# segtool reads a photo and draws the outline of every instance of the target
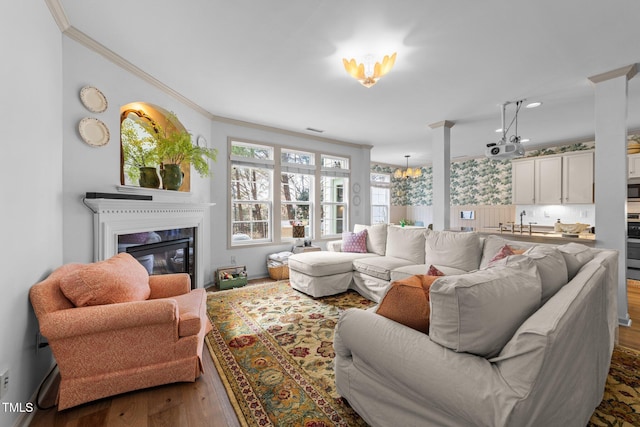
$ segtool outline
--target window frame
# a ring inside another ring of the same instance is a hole
[[[323,235],[322,224],[322,213],[323,205],[330,205],[343,206],[342,225],[342,230],[347,231],[350,225],[350,190],[351,172],[349,166],[351,162],[351,156],[343,154],[337,154],[323,150],[319,151],[303,149],[270,143],[254,141],[243,138],[228,137],[228,183],[227,187],[228,197],[228,210],[229,220],[226,226],[227,242],[228,249],[234,249],[243,247],[270,246],[292,243],[294,238],[282,236],[282,205],[289,203],[308,203],[294,201],[288,202],[283,200],[281,184],[276,185],[276,180],[281,181],[282,173],[294,173],[307,174],[311,176],[309,203],[309,219],[308,234],[304,238],[319,241],[329,240],[340,237],[340,233]],[[254,167],[261,167],[272,171],[271,181],[270,210],[270,239],[238,241],[233,241],[233,211],[234,203],[231,185],[233,167],[239,164]],[[321,184],[323,176],[339,176],[344,177],[342,202],[321,202]],[[272,156],[268,159],[255,159],[231,154],[233,145],[257,146],[272,150]],[[304,157],[308,155],[309,163],[303,162],[283,162],[282,155],[286,153],[300,154]],[[322,167],[322,161],[326,158],[342,160],[340,167]]]
[[[389,224],[390,218],[391,196],[391,184],[392,174],[388,173],[374,172],[370,172],[370,188],[371,210],[370,214],[371,216],[371,223],[374,224],[374,219],[375,217],[374,212],[374,208],[378,207],[382,207],[386,208],[386,219],[383,223]],[[384,205],[374,203],[374,190],[384,189],[387,193],[387,203]],[[389,179],[384,181],[373,180],[374,176],[382,176]]]

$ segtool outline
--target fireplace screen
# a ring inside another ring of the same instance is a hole
[[[162,230],[118,235],[118,252],[128,252],[146,268],[150,275],[154,275],[187,272],[191,277],[191,285],[193,289],[196,285],[195,270],[195,228],[183,228],[179,229]]]

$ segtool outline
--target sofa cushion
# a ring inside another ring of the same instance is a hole
[[[490,266],[494,263],[509,256],[523,254],[525,251],[525,249],[514,249],[510,246],[506,244],[501,248],[498,252],[489,262],[488,266]]]
[[[387,224],[382,224],[366,225],[356,224],[354,227],[354,232],[358,232],[367,229],[367,252],[374,253],[383,256],[385,255],[387,240]]]
[[[568,274],[568,281],[572,280],[581,268],[588,262],[594,258],[593,253],[588,246],[572,242],[557,247],[564,257],[567,266]]]
[[[568,283],[568,274],[567,265],[565,260],[558,248],[552,246],[538,245],[527,250],[524,254],[533,259],[536,264],[541,279],[542,287],[542,298],[541,305],[543,305],[561,288]]]
[[[414,275],[427,274],[429,269],[430,265],[422,264],[413,264],[397,268],[391,271],[390,276],[390,281],[400,280]],[[468,272],[466,271],[446,266],[435,265],[433,266],[443,273],[448,276],[454,275],[465,274]]]
[[[290,256],[288,260],[288,264],[290,269],[303,273],[309,276],[320,277],[349,272],[353,271],[353,260],[368,257],[378,257],[374,254],[350,253],[340,252],[316,251],[297,254]]]
[[[405,259],[388,256],[375,256],[353,260],[353,269],[362,273],[387,281],[391,280],[390,274],[392,270],[409,265],[411,265],[411,262]]]
[[[541,281],[542,292],[541,293],[541,305],[543,305],[561,288],[568,283],[566,264],[563,257],[558,249],[552,246],[539,245],[529,249],[522,255],[511,255],[490,264],[487,268],[492,268],[499,265],[504,266],[509,266],[519,262],[526,256],[532,259],[536,265]]]
[[[77,307],[109,304],[147,300],[150,294],[149,277],[147,270],[130,254],[123,252],[106,260],[88,264],[62,277],[60,281],[60,288],[64,295]]]
[[[488,235],[484,240],[484,244],[479,268],[481,269],[487,267],[492,258],[507,244],[514,251],[525,250],[536,245],[528,242],[519,242],[511,241],[495,235]]]
[[[410,261],[414,264],[425,264],[425,229],[413,228],[409,229],[395,226],[389,226],[387,230],[387,243],[385,256],[387,256],[405,259]]]
[[[354,233],[346,231],[342,233],[342,252],[361,253],[367,253],[367,230],[365,229],[361,231]]]
[[[380,315],[419,331],[428,334],[429,330],[429,289],[432,284],[440,276],[419,275],[415,275],[404,279],[393,282],[377,308],[376,312]]]
[[[439,231],[427,230],[425,234],[425,260],[427,264],[444,265],[467,271],[478,270],[482,253],[482,247],[479,235],[474,233]]]
[[[532,259],[523,256],[520,261],[507,266],[499,266],[462,275],[441,277],[430,288],[430,337],[432,341],[458,352],[468,352],[484,357],[491,357],[498,354],[524,320],[539,308],[541,296],[541,281],[535,264]]]

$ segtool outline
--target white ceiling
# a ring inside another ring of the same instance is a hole
[[[417,0],[230,0],[135,0],[59,0],[71,25],[214,115],[316,135],[305,128],[323,129],[323,137],[372,146],[371,161],[403,165],[405,153],[411,155],[410,164],[415,166],[430,163],[432,131],[427,125],[444,120],[456,122],[451,131],[451,157],[480,156],[488,143],[499,140],[500,104],[521,99],[544,102],[542,108],[521,110],[517,120],[520,137],[532,139],[527,148],[594,138],[594,91],[588,77],[640,62],[639,0],[455,0],[451,1]],[[371,53],[379,57],[397,51],[396,67],[369,90],[345,73],[341,60]],[[629,129],[640,129],[640,76],[629,82]],[[513,106],[507,107],[507,120],[513,117]]]

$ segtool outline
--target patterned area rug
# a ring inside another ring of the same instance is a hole
[[[236,289],[208,294],[208,313],[215,327],[206,340],[217,368],[224,382],[241,424],[249,426],[264,426],[268,425],[312,427],[337,426],[365,426],[364,421],[340,398],[335,389],[333,366],[333,331],[340,313],[350,307],[368,308],[374,304],[353,291],[336,296],[314,299],[292,289],[287,280],[263,285],[254,285]]]
[[[340,398],[335,389],[333,366],[333,331],[340,312],[351,307],[368,308],[374,304],[354,292],[324,298],[314,299],[292,289],[286,280],[208,294],[208,312],[215,329],[207,336],[207,344],[241,424],[245,426],[290,426],[313,427],[338,426],[366,426],[365,422]],[[640,426],[640,353],[623,347],[616,347],[603,401],[591,418],[589,426],[634,427]]]
[[[640,426],[640,352],[619,346],[614,349],[612,360],[603,400],[592,416],[589,426],[634,427]]]

